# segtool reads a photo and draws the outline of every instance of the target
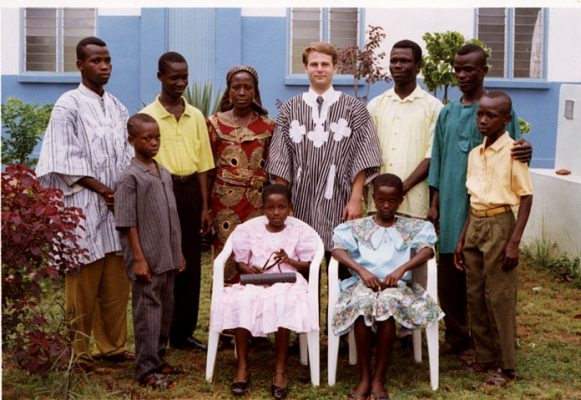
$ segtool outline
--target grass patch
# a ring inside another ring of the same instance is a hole
[[[481,386],[483,377],[471,373],[453,356],[440,357],[440,389],[435,392],[430,389],[427,349],[423,349],[424,359],[421,364],[414,364],[411,350],[396,342],[388,374],[387,387],[393,399],[448,399],[467,400],[487,398],[514,399],[578,399],[581,392],[581,379],[578,368],[581,357],[581,321],[578,301],[580,293],[576,286],[555,278],[554,273],[548,269],[530,265],[528,258],[524,257],[519,270],[518,325],[518,373],[523,378],[502,389]],[[98,371],[87,375],[71,375],[71,399],[232,399],[229,386],[235,373],[236,363],[231,349],[218,352],[213,383],[205,382],[205,353],[198,351],[184,351],[169,349],[167,358],[170,363],[183,366],[189,372],[178,380],[177,388],[172,392],[147,390],[138,387],[133,379],[133,364],[114,365],[104,362],[98,364]],[[289,356],[289,399],[342,399],[357,382],[357,369],[348,365],[347,355],[340,356],[336,384],[333,388],[326,385],[326,338],[321,335],[321,388],[311,387],[308,367],[300,365],[297,355]],[[4,365],[2,376],[2,399],[63,399],[60,388],[65,377],[63,373],[51,373],[43,377],[32,376]],[[274,363],[274,349],[261,349],[250,352],[252,381],[251,390],[243,399],[260,399],[271,398],[270,387]],[[211,267],[209,254],[204,254],[201,307],[196,337],[207,341],[211,282]],[[63,290],[60,286],[47,302],[52,311]],[[130,345],[133,346],[132,326],[129,322]],[[321,327],[327,325],[321,312]],[[322,286],[324,298],[326,284]]]
[[[577,288],[581,288],[581,261],[579,257],[571,257],[566,253],[560,252],[556,243],[550,243],[546,241],[541,241],[537,240],[524,246],[522,250],[522,257],[525,263],[536,268],[549,270],[558,280],[570,283]]]

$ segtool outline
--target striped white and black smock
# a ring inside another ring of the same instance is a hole
[[[152,275],[158,275],[179,268],[180,261],[182,256],[180,223],[173,188],[173,183],[170,173],[158,163],[160,177],[153,174],[146,165],[133,158],[130,165],[120,176],[115,193],[115,214],[116,226],[120,231],[125,263],[130,280],[135,280],[134,265],[134,256],[129,241],[126,228],[136,227],[140,243]]]
[[[113,213],[106,207],[104,199],[98,194],[75,183],[79,179],[86,176],[95,178],[114,190],[117,178],[128,165],[133,155],[133,149],[127,142],[126,124],[128,117],[127,109],[118,99],[106,92],[101,97],[80,83],[78,88],[64,93],[55,103],[47,130],[44,137],[36,172],[43,186],[61,189],[65,195],[63,201],[66,206],[81,208],[86,218],[83,224],[85,230],[77,229],[81,237],[80,245],[89,250],[88,263],[101,259],[108,253],[121,251],[121,247]]]
[[[318,111],[317,94],[312,91],[291,98],[282,105],[277,118],[265,171],[270,174],[288,180],[291,186],[294,216],[308,223],[319,233],[327,250],[332,250],[332,234],[334,227],[339,224],[342,212],[349,199],[353,181],[360,171],[365,170],[367,179],[376,175],[382,162],[378,139],[372,119],[364,104],[354,97],[335,91],[331,88],[323,95],[324,99],[320,115]]]

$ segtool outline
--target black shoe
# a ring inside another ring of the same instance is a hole
[[[198,340],[194,337],[189,337],[185,342],[181,343],[175,343],[171,344],[171,347],[177,349],[185,350],[198,349],[203,351],[207,351],[207,346],[203,343]]]

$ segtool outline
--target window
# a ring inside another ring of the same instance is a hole
[[[95,35],[96,9],[48,8],[26,8],[24,12],[24,57],[23,70],[29,72],[69,72],[76,71],[76,45],[82,38]]]
[[[290,70],[291,74],[300,74],[304,73],[302,58],[302,53],[309,43],[316,41],[323,41],[332,43],[338,49],[346,48],[359,45],[359,29],[360,25],[359,16],[359,10],[355,8],[292,8],[290,12],[291,35],[290,54]]]
[[[487,76],[505,78],[528,78],[539,79],[544,76],[544,65],[543,61],[544,47],[544,11],[540,8],[479,8],[477,14],[477,37],[488,45],[493,50],[489,63],[492,67]]]

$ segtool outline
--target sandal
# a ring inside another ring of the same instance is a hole
[[[276,400],[280,400],[286,398],[288,392],[287,388],[288,384],[285,372],[275,372],[275,375],[272,380],[271,392],[273,396]],[[282,375],[283,376],[285,381],[285,386],[283,387],[274,385],[274,377],[278,375]]]
[[[250,384],[250,379],[249,377],[247,381],[243,381],[233,382],[230,386],[231,391],[234,396],[241,396],[245,394]]]
[[[487,379],[484,383],[488,385],[503,387],[509,382],[515,380],[517,377],[513,370],[508,370],[498,369],[497,371],[487,378]]]
[[[347,400],[360,400],[358,399],[366,400],[368,395],[368,393],[362,392],[349,392],[347,396]]]
[[[497,364],[495,362],[491,362],[485,363],[474,362],[474,363],[466,367],[470,370],[470,371],[475,373],[482,374],[495,369]]]
[[[168,379],[166,375],[159,373],[151,373],[140,380],[140,386],[146,388],[159,389],[163,389],[172,390],[175,386],[174,382]]]
[[[369,395],[368,400],[389,400],[389,394],[385,392],[371,392]]]
[[[166,375],[181,375],[185,374],[185,373],[184,369],[178,366],[172,366],[168,363],[164,363],[158,370],[159,373]]]

